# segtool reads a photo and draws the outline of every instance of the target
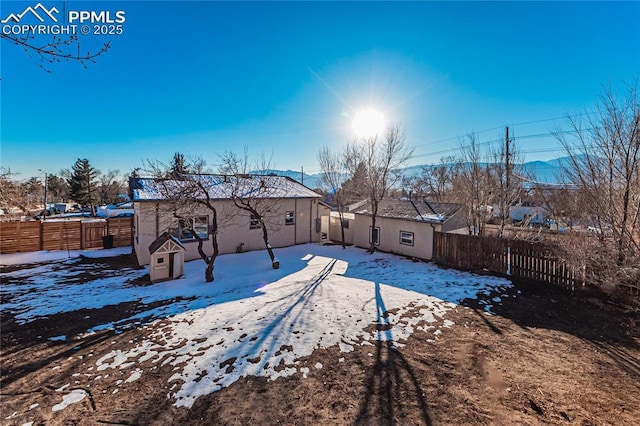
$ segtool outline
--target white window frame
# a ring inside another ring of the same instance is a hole
[[[369,243],[373,242],[376,246],[380,245],[380,227],[376,226],[377,227],[373,228],[370,226],[369,227]],[[372,230],[375,229],[377,237],[377,241],[374,241],[373,238],[373,234]]]
[[[260,222],[260,218],[257,216],[251,215],[249,225],[249,229],[251,230],[256,229],[260,229],[261,227]]]
[[[285,225],[294,225],[295,223],[295,212],[293,211],[286,211],[285,214]]]
[[[182,222],[187,220],[191,225],[198,236],[203,240],[208,240],[209,236],[209,218],[206,214],[205,215],[187,218],[183,218],[179,220],[179,228],[178,233],[180,241],[186,242],[193,241],[198,241],[187,228],[183,227]]]
[[[401,230],[399,233],[399,243],[403,245],[414,246],[414,232],[404,231]]]

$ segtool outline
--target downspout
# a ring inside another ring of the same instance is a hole
[[[431,254],[431,258],[427,260],[433,261],[434,260],[435,244],[435,231],[436,233],[435,227],[433,223],[429,222],[430,227],[431,225],[432,231],[432,241],[431,248],[432,252]]]
[[[322,220],[319,214],[319,207],[320,205],[317,199],[315,199],[314,202],[316,206],[316,221],[320,220],[320,228],[319,237],[318,241],[321,242],[322,240],[322,236],[321,238],[322,232]],[[317,232],[316,232],[317,234],[319,233]]]
[[[157,239],[159,236],[159,203],[157,202],[156,201],[155,212],[156,219],[155,224],[155,238]]]
[[[309,243],[313,242],[312,241],[312,222],[313,216],[312,218],[313,208],[313,199],[310,199],[310,209],[309,214],[310,212],[309,225]]]

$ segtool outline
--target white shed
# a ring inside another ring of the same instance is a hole
[[[178,278],[182,276],[184,272],[184,257],[185,247],[178,239],[167,232],[163,232],[149,247],[150,257],[149,271],[150,277],[152,282],[156,282],[170,280]]]

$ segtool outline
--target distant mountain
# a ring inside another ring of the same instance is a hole
[[[273,174],[290,177],[298,182],[302,183],[306,186],[310,188],[319,188],[322,186],[321,181],[321,174],[315,174],[311,175],[306,173],[302,174],[301,171],[287,170],[268,169],[266,170],[261,170],[251,171],[250,174]]]
[[[569,157],[563,157],[546,161],[533,161],[527,162],[522,165],[527,174],[531,175],[535,181],[542,183],[548,183],[555,184],[563,182],[562,169],[569,164]],[[250,173],[261,174],[275,174],[292,178],[310,188],[319,188],[323,186],[321,180],[321,174],[303,174],[299,171],[270,169],[261,171],[253,171]],[[415,177],[421,175],[424,168],[431,168],[437,165],[426,164],[407,167],[401,170],[404,177]]]
[[[562,168],[568,164],[568,157],[565,157],[547,161],[533,161],[522,164],[522,166],[527,175],[531,176],[536,182],[556,184],[563,182],[562,173]],[[438,166],[436,165],[416,165],[403,169],[403,175],[406,177],[420,176],[425,168],[428,169]],[[489,163],[481,163],[482,166],[486,166]]]

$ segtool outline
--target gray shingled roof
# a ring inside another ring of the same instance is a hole
[[[383,217],[408,220],[435,223],[444,223],[457,212],[462,208],[462,204],[452,203],[429,202],[425,200],[418,201],[414,201],[406,199],[385,199],[379,204],[378,211],[378,217]],[[370,215],[372,211],[371,202],[367,202],[362,205],[354,209],[353,213],[357,214]]]
[[[265,176],[257,175],[229,176],[221,175],[186,175],[184,180],[159,179],[151,178],[135,178],[129,179],[134,201],[157,201],[165,199],[166,193],[180,192],[182,188],[193,187],[192,183],[197,182],[205,188],[211,199],[221,200],[230,198],[233,191],[239,192],[242,197],[254,196],[258,198],[321,198],[321,196],[305,186],[290,178],[283,176],[277,176],[269,175]],[[203,193],[201,198],[205,198]]]

